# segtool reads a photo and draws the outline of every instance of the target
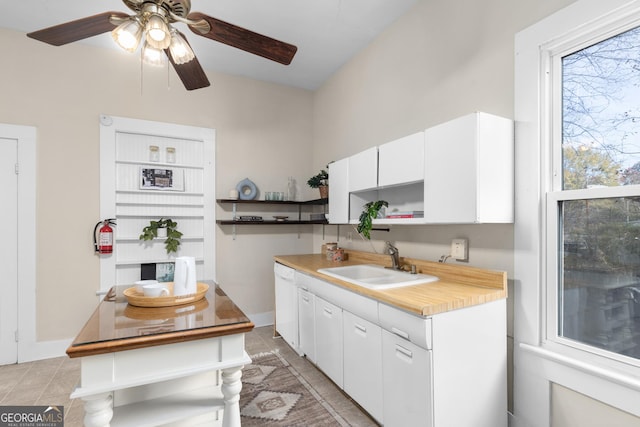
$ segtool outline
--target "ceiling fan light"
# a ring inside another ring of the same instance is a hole
[[[145,28],[147,42],[157,49],[165,49],[169,47],[171,41],[171,37],[168,25],[166,23],[163,17],[158,14],[151,14],[147,20]]]
[[[172,58],[174,63],[180,65],[188,62],[194,59],[195,56],[191,48],[184,38],[180,35],[178,31],[172,28],[171,35],[171,40],[169,48],[170,52]]]
[[[148,43],[145,43],[142,50],[142,59],[145,64],[159,67],[164,66],[165,58],[165,54],[162,49],[158,49],[152,46]]]
[[[137,19],[129,19],[121,24],[112,31],[112,37],[116,43],[123,49],[131,53],[136,50],[141,40],[142,31],[142,27]]]

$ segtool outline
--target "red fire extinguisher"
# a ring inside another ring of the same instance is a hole
[[[99,222],[95,225],[94,230],[94,244],[95,252],[99,254],[111,254],[113,251],[113,229],[111,225],[116,226],[116,219],[110,218]],[[102,224],[102,226],[98,231],[98,227]]]

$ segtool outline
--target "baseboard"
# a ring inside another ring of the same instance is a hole
[[[18,363],[28,362],[64,356],[66,356],[66,349],[72,344],[73,338],[51,341],[47,341],[27,343],[19,343],[18,356]]]
[[[269,326],[274,324],[274,311],[261,313],[253,314],[248,314],[249,319],[254,323],[255,327]]]

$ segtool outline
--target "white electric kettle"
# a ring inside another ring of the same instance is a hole
[[[195,258],[185,256],[175,258],[174,283],[174,296],[186,295],[196,293],[197,289],[196,273]]]

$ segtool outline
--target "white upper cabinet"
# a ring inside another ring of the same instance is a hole
[[[334,224],[345,224],[349,222],[349,158],[345,158],[328,164],[329,170],[329,223]]]
[[[378,186],[381,187],[405,184],[424,180],[424,132],[419,132],[382,145],[378,147]]]
[[[484,113],[477,112],[427,129],[425,133],[425,147],[424,222],[429,223],[513,223],[514,175],[513,167],[514,145],[514,132],[512,120]]]
[[[514,218],[514,129],[512,120],[480,112],[476,112],[359,153],[330,164],[330,214],[329,222],[335,224],[356,223],[365,203],[377,200],[387,200],[386,217],[373,220],[378,224],[462,224],[485,223],[512,223]]]
[[[373,147],[362,152],[356,154],[348,158],[349,164],[348,191],[352,192],[376,188],[378,185],[378,147]]]

